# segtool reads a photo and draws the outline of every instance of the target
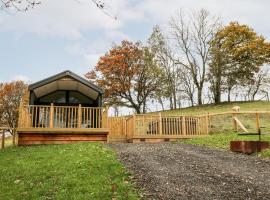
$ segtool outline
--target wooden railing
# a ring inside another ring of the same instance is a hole
[[[126,119],[127,139],[129,139],[135,136],[142,136],[146,135],[151,136],[151,135],[156,136],[160,135],[161,136],[184,136],[207,135],[209,131],[208,116],[162,116],[161,114],[157,115],[144,115],[134,115]]]
[[[19,116],[19,120],[18,127],[21,128],[107,128],[107,122],[108,108],[98,107],[82,107],[81,105],[77,106],[54,106],[52,103],[50,106],[36,105],[28,105],[20,107]]]

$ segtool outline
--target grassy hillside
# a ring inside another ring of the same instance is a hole
[[[80,143],[76,144],[38,146],[10,148],[0,150],[0,199],[66,199],[78,200],[89,199],[138,199],[138,196],[128,179],[128,175],[121,164],[115,158],[114,153],[106,148],[101,144],[91,143]]]
[[[214,113],[232,111],[232,106],[240,106],[240,111],[257,111],[255,110],[262,111],[270,111],[270,102],[264,101],[257,101],[253,102],[240,102],[224,103],[217,105],[212,104],[199,106],[185,108],[173,110],[170,110],[162,111],[163,114],[175,115],[182,114],[194,115],[201,114]]]

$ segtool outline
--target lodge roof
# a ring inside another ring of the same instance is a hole
[[[90,81],[87,80],[80,76],[69,70],[67,70],[60,73],[54,75],[47,78],[34,83],[29,85],[29,90],[33,90],[40,87],[48,84],[63,78],[68,76],[85,85],[93,90],[94,90],[99,93],[102,94],[104,93],[104,90],[100,87],[96,85]]]

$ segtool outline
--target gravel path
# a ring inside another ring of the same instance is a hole
[[[112,144],[108,145],[116,151],[121,162],[125,164],[126,168],[133,173],[136,184],[141,188],[145,189],[147,199],[231,199],[270,199],[270,161],[262,160],[252,156],[248,156],[229,152],[224,150],[214,150],[209,148],[183,144],[160,143],[158,144]]]

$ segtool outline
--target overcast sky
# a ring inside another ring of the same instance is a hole
[[[99,57],[105,53],[112,45],[112,43],[118,43],[125,38],[134,41],[140,40],[145,41],[150,34],[154,25],[159,24],[164,30],[171,16],[179,9],[192,10],[197,10],[204,8],[208,10],[214,15],[219,15],[225,24],[231,21],[238,21],[242,23],[248,24],[265,37],[270,38],[270,23],[269,25],[270,14],[269,10],[270,6],[270,0],[106,0],[107,11],[111,17],[105,14],[94,5],[91,0],[42,0],[42,4],[34,9],[24,13],[19,13],[11,11],[0,11],[0,81],[8,81],[16,79],[21,79],[33,82],[67,69],[71,70],[80,75],[85,74],[89,69],[95,65]],[[111,16],[117,16],[116,20]]]

